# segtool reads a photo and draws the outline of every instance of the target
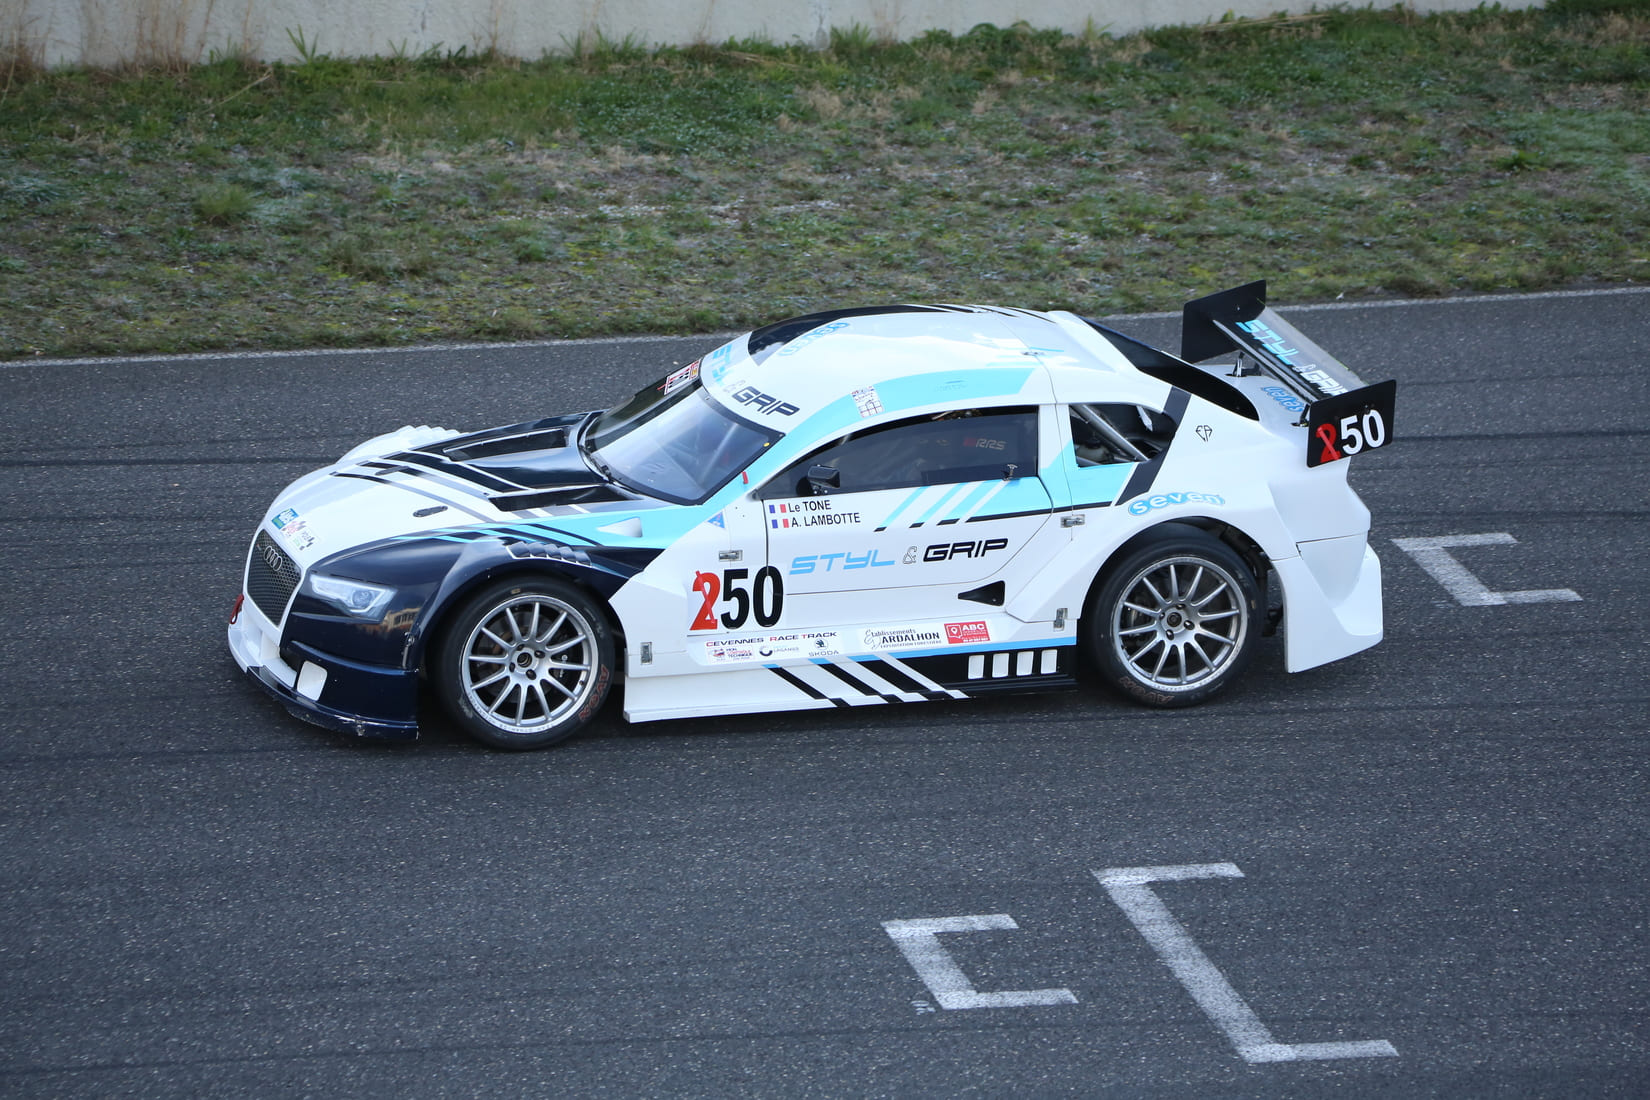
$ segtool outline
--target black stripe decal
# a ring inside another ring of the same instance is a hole
[[[829,672],[844,683],[854,689],[858,694],[877,697],[889,703],[896,703],[904,701],[897,696],[878,692],[871,686],[857,679],[850,673],[844,669],[834,664],[827,663],[822,665],[816,663],[815,667],[821,668]]]
[[[433,482],[444,489],[460,493],[486,501],[491,495],[474,484],[455,477],[443,477],[440,471],[405,464],[373,460],[360,463],[364,467],[402,475],[407,478]],[[401,482],[391,482],[400,486]]]
[[[443,456],[434,456],[416,452],[404,452],[389,457],[394,461],[425,468],[454,477],[463,479],[497,492],[519,492],[532,488],[503,478],[492,475],[463,464],[453,462]]]
[[[969,517],[966,522],[971,523],[988,521],[1020,518],[1040,515],[1044,516],[1051,515],[1054,510],[1047,508],[1020,512],[986,515],[977,515]]]
[[[482,522],[491,518],[473,510],[466,505],[450,498],[441,496],[418,486],[395,482],[379,476],[345,472],[333,476],[363,480],[393,486],[440,503]]]
[[[777,666],[766,666],[777,675],[812,698],[829,701],[838,707],[847,707],[851,705],[845,701],[829,697],[785,669]]]
[[[932,690],[891,665],[881,660],[875,659],[856,662],[871,672],[882,678],[898,690],[933,697]]]
[[[1154,458],[1137,466],[1117,500],[1122,501],[1131,499],[1144,493],[1150,489],[1174,441],[1179,435],[1182,418],[1189,402],[1190,393],[1173,387],[1164,411],[1177,428],[1168,443]]]

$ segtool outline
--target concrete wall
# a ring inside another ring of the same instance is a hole
[[[644,44],[687,44],[756,36],[776,43],[824,44],[832,27],[864,26],[884,38],[910,38],[932,28],[961,33],[984,21],[1006,27],[1022,20],[1033,26],[1079,32],[1087,28],[1121,35],[1146,27],[1210,21],[1229,11],[1242,17],[1311,9],[1311,0],[674,0],[363,0],[0,0],[0,53],[17,52],[48,65],[112,66],[127,63],[189,63],[231,50],[266,60],[298,58],[293,36],[300,35],[308,47],[335,56],[492,49],[525,59],[568,50],[598,33],[616,41],[630,37]],[[1411,6],[1420,11],[1469,10],[1480,0],[1419,0]],[[1537,6],[1514,0],[1509,7]]]

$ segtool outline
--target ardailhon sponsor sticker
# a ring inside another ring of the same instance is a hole
[[[928,625],[867,629],[863,631],[862,640],[865,648],[872,651],[937,645],[944,642],[945,634],[940,628]]]
[[[988,623],[982,621],[971,621],[973,622],[945,623],[945,636],[948,644],[965,644],[991,641]]]

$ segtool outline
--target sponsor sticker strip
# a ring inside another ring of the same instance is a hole
[[[282,536],[295,550],[305,550],[315,543],[315,536],[309,529],[307,521],[301,518],[294,509],[288,508],[274,516],[271,521]]]
[[[798,630],[695,640],[691,652],[698,663],[720,666],[798,660],[824,660],[857,653],[881,655],[895,650],[940,649],[947,646],[985,644],[992,641],[989,624],[983,620],[942,622],[863,628],[857,631],[823,630]]]
[[[760,635],[703,639],[697,643],[694,657],[702,663],[717,665],[770,662],[785,659],[807,659],[831,657],[843,653],[844,647],[841,632],[834,630],[790,631]]]
[[[884,408],[874,386],[853,390],[852,395],[861,418],[868,418],[883,412]]]

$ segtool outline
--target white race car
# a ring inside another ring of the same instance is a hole
[[[421,678],[469,734],[500,749],[540,748],[576,732],[620,684],[629,721],[948,699],[1067,686],[1082,663],[1135,700],[1164,707],[1200,702],[1231,681],[1280,617],[1288,670],[1308,669],[1373,646],[1383,637],[1379,562],[1367,544],[1369,513],[1346,481],[1347,459],[1391,440],[1395,382],[1367,386],[1267,307],[1261,282],[1187,303],[1179,358],[1074,314],[972,306],[906,306],[839,310],[788,320],[740,336],[607,411],[558,416],[476,433],[410,426],[368,442],[280,493],[254,535],[228,634],[237,664],[301,718],[365,736],[415,738]],[[1268,574],[1276,573],[1282,608],[1267,608]],[[1192,366],[1237,352],[1235,365]]]

